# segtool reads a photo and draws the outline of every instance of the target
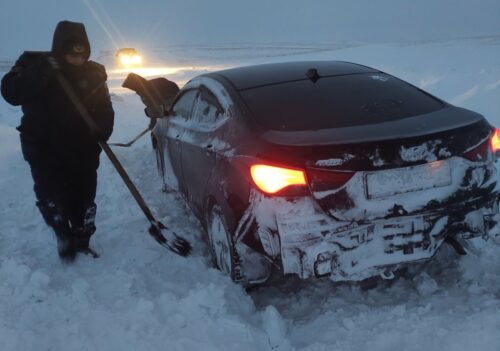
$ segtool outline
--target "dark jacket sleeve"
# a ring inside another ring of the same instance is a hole
[[[22,105],[29,102],[36,97],[45,87],[49,78],[47,63],[44,56],[41,54],[34,55],[34,54],[23,53],[16,62],[9,72],[2,78],[1,85],[1,93],[4,99],[9,103],[15,106]]]
[[[89,98],[91,101],[91,114],[99,129],[97,137],[98,141],[107,141],[112,134],[114,122],[114,112],[108,87],[106,83],[107,75],[104,66],[103,66],[92,61],[90,63],[98,76],[100,82],[97,87]]]
[[[95,119],[97,123],[101,130],[99,137],[100,141],[107,141],[111,135],[113,131],[114,121],[114,113],[108,88],[105,82],[99,89],[97,93],[97,102],[96,106]]]

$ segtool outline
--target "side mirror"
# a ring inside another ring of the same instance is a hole
[[[147,106],[144,110],[145,113],[147,117],[152,118],[161,118],[165,116],[166,116],[165,109],[163,105],[156,105],[154,106]]]
[[[146,116],[150,117],[151,118],[160,118],[169,116],[170,109],[175,97],[173,97],[164,100],[163,104],[151,106],[147,106],[146,102],[142,101],[145,103],[146,107],[144,111],[145,111]]]

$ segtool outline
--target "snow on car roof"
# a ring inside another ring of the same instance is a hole
[[[372,68],[353,63],[338,61],[303,61],[299,62],[291,62],[267,64],[258,65],[235,68],[220,71],[210,74],[222,76],[231,82],[234,87],[239,91],[252,88],[284,82],[307,79],[306,73],[311,69],[315,69],[320,77],[335,76],[360,73],[380,72]]]

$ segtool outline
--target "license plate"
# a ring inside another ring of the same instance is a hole
[[[366,173],[365,177],[366,191],[367,198],[371,199],[418,191],[450,185],[452,180],[451,173],[451,169],[449,164],[446,160],[442,160],[416,166],[403,168]]]

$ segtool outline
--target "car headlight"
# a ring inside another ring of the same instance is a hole
[[[138,65],[142,63],[142,57],[138,55],[135,55],[131,57],[131,60],[134,65]]]
[[[120,58],[120,63],[125,66],[127,66],[131,65],[133,61],[132,60],[131,56],[127,55],[121,55]]]
[[[125,67],[137,66],[141,65],[142,61],[142,57],[140,55],[136,54],[127,54],[123,53],[125,54],[120,54],[118,57],[120,64]]]

